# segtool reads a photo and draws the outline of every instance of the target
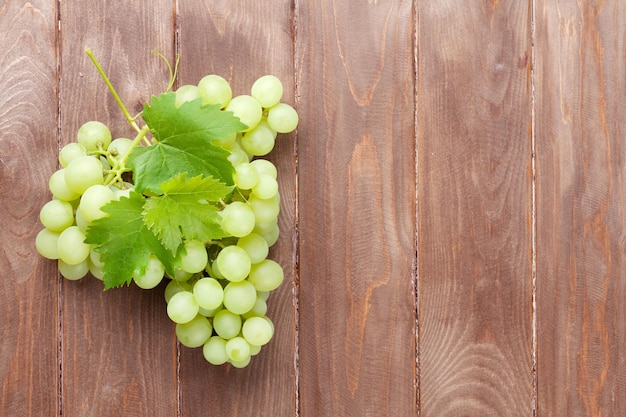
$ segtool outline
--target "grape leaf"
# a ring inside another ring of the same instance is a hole
[[[187,179],[187,173],[181,173],[159,186],[164,195],[151,197],[145,201],[144,208],[145,224],[161,241],[163,245],[175,255],[184,238],[205,241],[222,238],[228,235],[221,228],[221,218],[215,205],[209,203],[216,202],[225,197],[231,192],[233,188],[211,177],[204,177],[200,175]]]
[[[85,242],[95,246],[93,250],[100,253],[103,264],[103,278],[105,290],[131,283],[133,274],[144,274],[150,254],[154,254],[163,264],[167,272],[173,275],[174,269],[174,256],[163,246],[155,235],[145,226],[142,212],[145,199],[135,191],[131,191],[128,198],[124,197],[106,204],[101,209],[110,215],[93,221],[87,229]]]
[[[220,110],[218,105],[202,105],[202,100],[198,99],[184,103],[178,108],[175,104],[175,93],[167,93],[152,98],[151,102],[145,104],[142,116],[157,141],[154,145],[143,147],[136,147],[130,155],[127,165],[132,169],[135,188],[140,193],[147,190],[160,194],[159,186],[164,182],[183,172],[187,172],[191,176],[201,175],[214,177],[229,185],[233,184],[232,175],[235,169],[227,158],[230,152],[212,143],[213,140],[224,139],[247,127],[232,113]]]

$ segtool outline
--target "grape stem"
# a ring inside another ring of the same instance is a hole
[[[130,169],[126,167],[126,163],[131,152],[142,140],[146,139],[146,134],[150,131],[147,125],[140,129],[137,135],[128,149],[121,157],[116,160],[114,165],[107,176],[104,182],[105,185],[108,186],[118,181],[122,181],[121,177],[124,172],[130,171]]]

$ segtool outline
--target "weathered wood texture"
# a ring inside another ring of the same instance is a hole
[[[538,404],[539,416],[626,416],[626,248],[625,244],[626,202],[626,115],[624,106],[626,97],[626,5],[620,0],[580,2],[572,1],[560,2],[544,0],[537,2],[536,67],[537,216],[537,346]]]
[[[207,0],[105,1],[9,0],[0,5],[0,232],[0,317],[0,415],[14,416],[356,416],[626,416],[626,190],[625,185],[626,5],[620,0],[433,1],[371,0],[361,2],[330,0]],[[281,191],[281,237],[271,254],[285,269],[286,282],[268,300],[277,335],[246,369],[209,366],[199,350],[179,346],[165,308],[162,286],[149,292],[133,287],[103,292],[101,283],[91,277],[78,282],[61,281],[54,262],[43,260],[34,251],[39,209],[50,196],[46,180],[58,166],[58,147],[75,139],[77,127],[89,119],[109,123],[115,137],[133,134],[84,51],[91,46],[131,112],[140,112],[142,103],[165,88],[168,80],[167,66],[149,51],[156,48],[171,60],[182,53],[178,85],[197,83],[205,74],[218,73],[231,81],[236,94],[246,94],[256,77],[272,72],[284,81],[284,100],[298,108],[301,120],[297,133],[282,136],[270,157],[278,165]]]

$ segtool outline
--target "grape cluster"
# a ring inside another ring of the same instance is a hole
[[[204,104],[218,105],[222,109],[233,113],[247,127],[230,137],[213,141],[230,152],[228,158],[234,168],[233,182],[236,187],[231,197],[220,206],[221,227],[228,237],[207,242],[190,239],[183,242],[184,250],[179,252],[174,273],[170,275],[156,256],[151,254],[144,274],[132,276],[134,283],[142,289],[153,289],[165,278],[169,280],[164,290],[168,316],[175,324],[177,337],[182,345],[192,348],[201,347],[206,361],[215,365],[230,363],[236,367],[244,367],[274,335],[274,325],[266,315],[268,295],[285,279],[283,269],[277,262],[268,258],[270,247],[276,243],[280,232],[277,219],[280,211],[280,197],[275,164],[262,158],[274,148],[277,134],[292,132],[298,124],[298,115],[290,105],[281,102],[283,88],[279,79],[271,75],[264,76],[255,81],[248,95],[233,96],[228,81],[217,75],[207,75],[196,85],[183,85],[176,90],[176,106],[201,98]],[[97,251],[85,242],[85,233],[91,222],[108,215],[100,209],[107,203],[126,195],[134,188],[127,176],[111,183],[107,173],[115,170],[137,144],[126,138],[112,139],[110,130],[100,122],[92,121],[80,126],[76,142],[64,146],[59,153],[60,169],[50,176],[49,187],[54,198],[42,207],[39,217],[43,226],[36,239],[36,247],[41,256],[58,261],[59,272],[67,279],[77,280],[89,273],[102,280],[104,266]]]

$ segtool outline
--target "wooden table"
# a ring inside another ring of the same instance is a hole
[[[0,416],[34,416],[311,416],[626,416],[626,32],[626,2],[618,0],[364,1],[197,0],[105,1],[6,0],[0,8],[0,272]],[[109,124],[117,137],[130,133],[126,122],[84,51],[91,47],[127,105],[135,113],[151,95],[160,93],[168,82],[167,66],[150,51],[156,49],[170,59],[181,53],[178,85],[196,83],[204,75],[215,72],[230,80],[236,93],[245,95],[256,78],[269,72],[283,79],[286,101],[296,107],[302,120],[296,133],[282,136],[271,158],[278,166],[282,199],[281,236],[271,256],[283,265],[287,280],[268,300],[277,335],[246,370],[208,365],[199,350],[179,346],[166,313],[162,286],[149,292],[134,287],[103,292],[101,282],[90,277],[76,283],[60,279],[54,262],[41,259],[33,250],[40,206],[50,198],[46,180],[58,166],[58,147],[75,140],[77,126],[92,118]]]

